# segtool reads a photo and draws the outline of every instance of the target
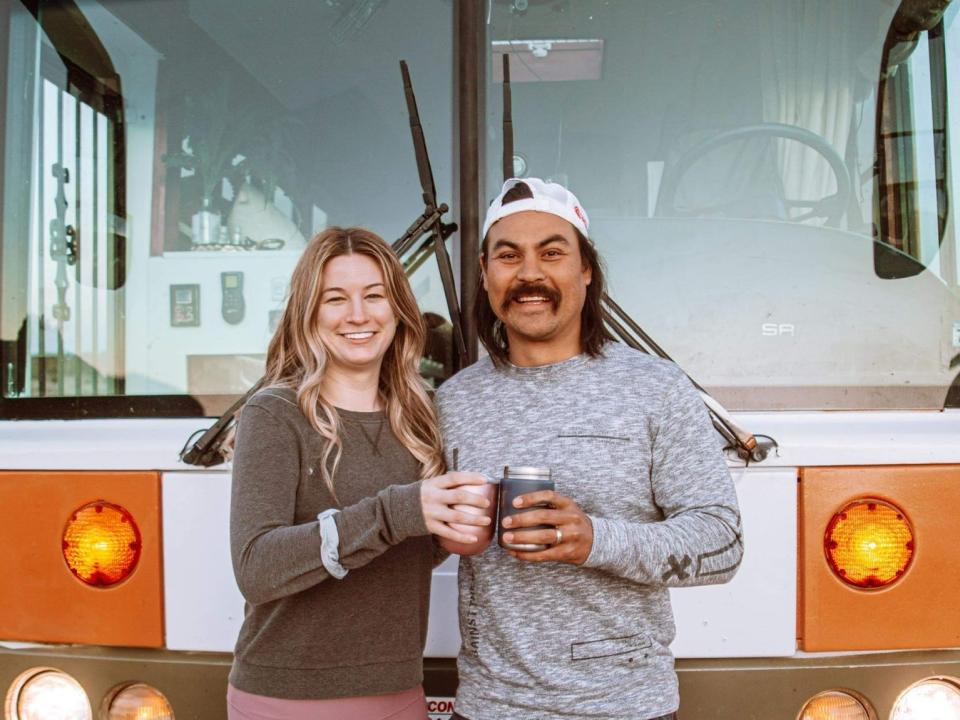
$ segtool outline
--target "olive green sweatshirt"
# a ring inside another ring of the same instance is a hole
[[[426,635],[434,547],[421,511],[418,462],[393,434],[384,413],[338,411],[342,422],[342,454],[334,480],[336,501],[327,488],[320,471],[325,442],[300,412],[293,390],[271,388],[257,393],[244,408],[239,425],[233,468],[230,530],[232,559],[238,586],[246,600],[244,621],[237,641],[230,681],[237,689],[265,696],[296,699],[331,698],[392,693],[412,688],[422,681],[422,653]],[[318,514],[333,507],[341,511],[334,516],[339,537],[339,563],[349,571],[341,580],[329,575],[322,562]]]

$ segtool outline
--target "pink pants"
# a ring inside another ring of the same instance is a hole
[[[228,720],[427,720],[425,696],[421,685],[403,692],[386,695],[325,699],[294,700],[268,697],[247,693],[228,685],[227,698]]]

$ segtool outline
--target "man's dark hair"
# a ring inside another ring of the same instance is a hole
[[[593,243],[572,225],[576,235],[583,264],[591,269],[591,283],[587,285],[585,301],[581,313],[581,341],[582,351],[593,357],[601,355],[603,346],[614,339],[603,322],[602,298],[606,295],[603,263]],[[480,277],[476,285],[474,315],[480,341],[487,350],[495,366],[500,367],[508,363],[509,345],[505,327],[494,312]],[[527,184],[520,182],[513,186],[503,197],[502,206],[518,200],[532,198],[533,193]],[[485,266],[487,259],[487,237],[482,239],[481,256]]]

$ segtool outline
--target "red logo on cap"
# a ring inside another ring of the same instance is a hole
[[[578,216],[585,226],[587,225],[587,220],[584,214],[579,206],[574,206],[574,213]]]

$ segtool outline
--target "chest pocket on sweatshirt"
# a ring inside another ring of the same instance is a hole
[[[586,430],[560,430],[556,436],[562,450],[567,453],[573,453],[573,456],[562,460],[572,459],[580,463],[588,462],[600,467],[606,467],[627,462],[636,454],[637,445],[629,434],[621,430],[597,428]]]
[[[605,510],[615,509],[624,510],[638,500],[644,501],[649,493],[649,475],[650,461],[647,448],[623,428],[598,426],[594,428],[561,429],[557,434],[556,453],[559,467],[564,467],[566,477],[558,478],[571,496],[581,501],[581,507],[585,512],[609,515]]]
[[[629,443],[632,439],[625,434],[604,434],[603,432],[575,431],[562,431],[558,433],[558,438],[563,439],[573,439],[590,440]],[[610,433],[614,433],[617,431],[610,431]]]

